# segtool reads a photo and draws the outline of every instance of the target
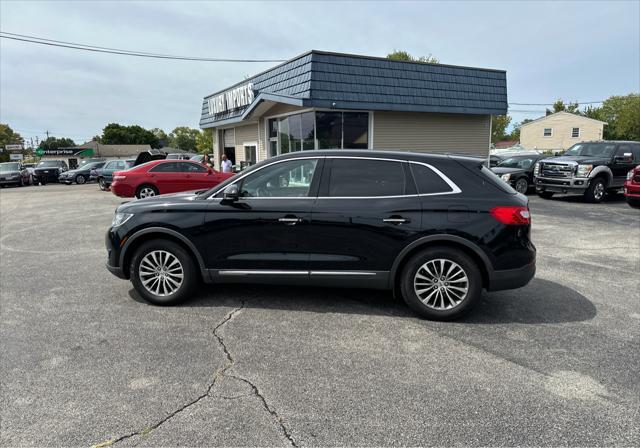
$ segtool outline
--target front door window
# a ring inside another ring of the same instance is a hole
[[[274,164],[249,175],[242,182],[240,188],[241,196],[247,198],[282,197],[305,197],[309,195],[318,159],[303,159],[288,161]]]

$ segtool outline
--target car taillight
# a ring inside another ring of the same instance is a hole
[[[531,223],[530,213],[528,207],[514,206],[499,206],[491,209],[490,212],[493,217],[498,221],[506,225],[526,225]]]

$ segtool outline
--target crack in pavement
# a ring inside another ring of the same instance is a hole
[[[92,445],[92,448],[103,448],[137,436],[143,437],[147,435],[180,413],[204,399],[210,397],[228,399],[234,399],[254,395],[260,399],[263,406],[266,411],[273,416],[287,440],[288,440],[292,447],[298,448],[294,438],[281,417],[268,403],[257,387],[252,382],[245,378],[225,373],[232,368],[235,362],[225,343],[223,338],[218,332],[223,326],[229,322],[246,307],[246,301],[242,300],[241,305],[230,312],[215,326],[213,333],[221,347],[227,360],[225,364],[222,368],[217,369],[211,382],[204,393],[169,414],[154,424],[145,428],[98,444]],[[253,394],[248,394],[235,397],[214,396],[210,394],[221,377],[231,378],[245,383],[251,387]]]

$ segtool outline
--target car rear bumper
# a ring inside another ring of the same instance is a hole
[[[123,184],[118,181],[113,181],[110,186],[111,191],[117,196],[122,197],[131,197],[135,196],[134,189],[129,185]]]
[[[495,291],[513,289],[519,288],[525,286],[535,276],[536,268],[536,264],[535,261],[521,268],[515,269],[494,271],[490,274],[488,291]]]
[[[632,183],[631,181],[626,181],[624,184],[624,195],[627,197],[640,198],[640,184],[636,183]]]

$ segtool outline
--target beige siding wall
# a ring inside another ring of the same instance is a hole
[[[245,160],[244,144],[250,142],[258,142],[258,124],[254,123],[249,125],[243,126],[239,126],[235,128],[236,133],[235,140],[235,149],[236,163],[239,164],[240,162]]]
[[[471,154],[486,156],[489,150],[490,134],[490,116],[486,115],[443,114],[423,113],[388,112],[374,112],[373,149],[384,149],[420,151],[436,153],[443,153],[447,152]]]
[[[602,139],[603,131],[603,124],[576,116],[566,115],[552,115],[533,123],[528,124],[520,129],[520,141],[521,145],[528,149],[551,150],[567,149],[574,144],[583,141]],[[572,138],[572,128],[577,127],[581,130],[578,138]],[[544,137],[544,128],[552,128],[552,137]]]

